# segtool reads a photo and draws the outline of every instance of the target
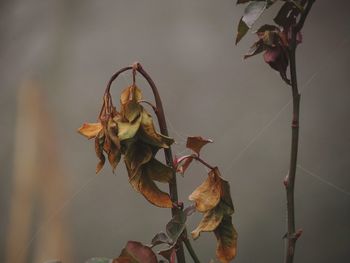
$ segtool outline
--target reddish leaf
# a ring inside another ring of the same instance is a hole
[[[193,160],[193,156],[191,155],[186,155],[188,156],[183,156],[179,158],[175,158],[174,163],[175,169],[176,167],[176,172],[177,172],[183,175],[188,168],[192,162]]]
[[[146,246],[139,242],[135,241],[129,241],[126,246],[122,251],[119,257],[114,260],[113,263],[158,263],[157,258],[155,254],[150,247]]]
[[[209,139],[204,138],[200,136],[195,136],[193,137],[188,137],[187,140],[186,147],[190,149],[199,155],[200,151],[202,148],[204,146],[209,143],[212,143],[213,141]]]

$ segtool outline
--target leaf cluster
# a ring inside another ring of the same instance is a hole
[[[289,51],[302,41],[302,37],[300,31],[297,32],[296,43],[292,43],[292,30],[296,27],[297,23],[304,11],[304,7],[307,1],[303,0],[280,0],[278,1],[284,2],[278,12],[274,19],[275,24],[266,24],[258,28],[256,32],[258,39],[251,47],[248,53],[244,57],[245,59],[256,55],[263,52],[264,61],[280,74],[281,78],[289,85],[291,84],[290,80],[287,76],[287,69],[289,65]],[[239,22],[236,38],[236,44],[244,37],[263,13],[270,7],[279,0],[258,0],[249,1],[243,0],[238,0],[236,4],[247,4],[244,13]]]

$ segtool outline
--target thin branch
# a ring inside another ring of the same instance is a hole
[[[189,239],[186,236],[183,240],[184,243],[190,255],[195,263],[200,263],[200,262],[191,244]]]
[[[287,198],[287,215],[288,231],[286,236],[288,244],[287,243],[285,262],[288,263],[293,263],[295,251],[296,243],[302,232],[301,230],[296,231],[295,224],[295,214],[294,191],[297,163],[298,152],[299,128],[300,100],[301,96],[298,89],[296,65],[296,56],[297,34],[302,27],[314,1],[315,0],[309,0],[307,4],[306,8],[297,24],[292,28],[292,32],[290,47],[288,52],[290,63],[290,69],[293,103],[292,133],[291,144],[291,152],[289,173],[285,181],[286,194]]]

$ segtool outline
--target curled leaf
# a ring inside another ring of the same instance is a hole
[[[130,101],[138,102],[139,101],[142,99],[142,93],[140,89],[135,85],[131,85],[123,90],[120,97],[120,101],[122,105],[122,106],[126,104]]]
[[[193,137],[188,137],[187,140],[186,147],[190,149],[199,155],[200,151],[202,148],[204,146],[209,143],[212,143],[213,141],[209,139],[204,138],[200,136],[195,136]]]
[[[183,175],[188,168],[192,162],[193,160],[193,156],[191,155],[186,155],[188,156],[183,156],[179,158],[175,158],[174,163],[175,168],[176,166],[176,172],[177,172]]]
[[[163,148],[169,148],[170,145],[174,143],[174,140],[171,138],[158,133],[155,128],[154,125],[152,117],[144,108],[142,112],[142,117],[140,131],[139,135],[142,141],[155,146]]]
[[[219,204],[218,206],[206,212],[196,229],[191,232],[193,238],[196,239],[198,238],[201,232],[209,232],[213,231],[218,227],[221,222],[224,215],[223,214],[223,209],[222,209]]]
[[[102,124],[100,122],[98,123],[84,123],[78,130],[79,133],[84,136],[88,138],[89,139],[95,138],[98,134],[103,128]]]

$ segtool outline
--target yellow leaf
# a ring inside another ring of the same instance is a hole
[[[88,139],[95,138],[102,129],[103,128],[101,123],[84,123],[78,130],[79,133],[84,136],[88,138]]]

